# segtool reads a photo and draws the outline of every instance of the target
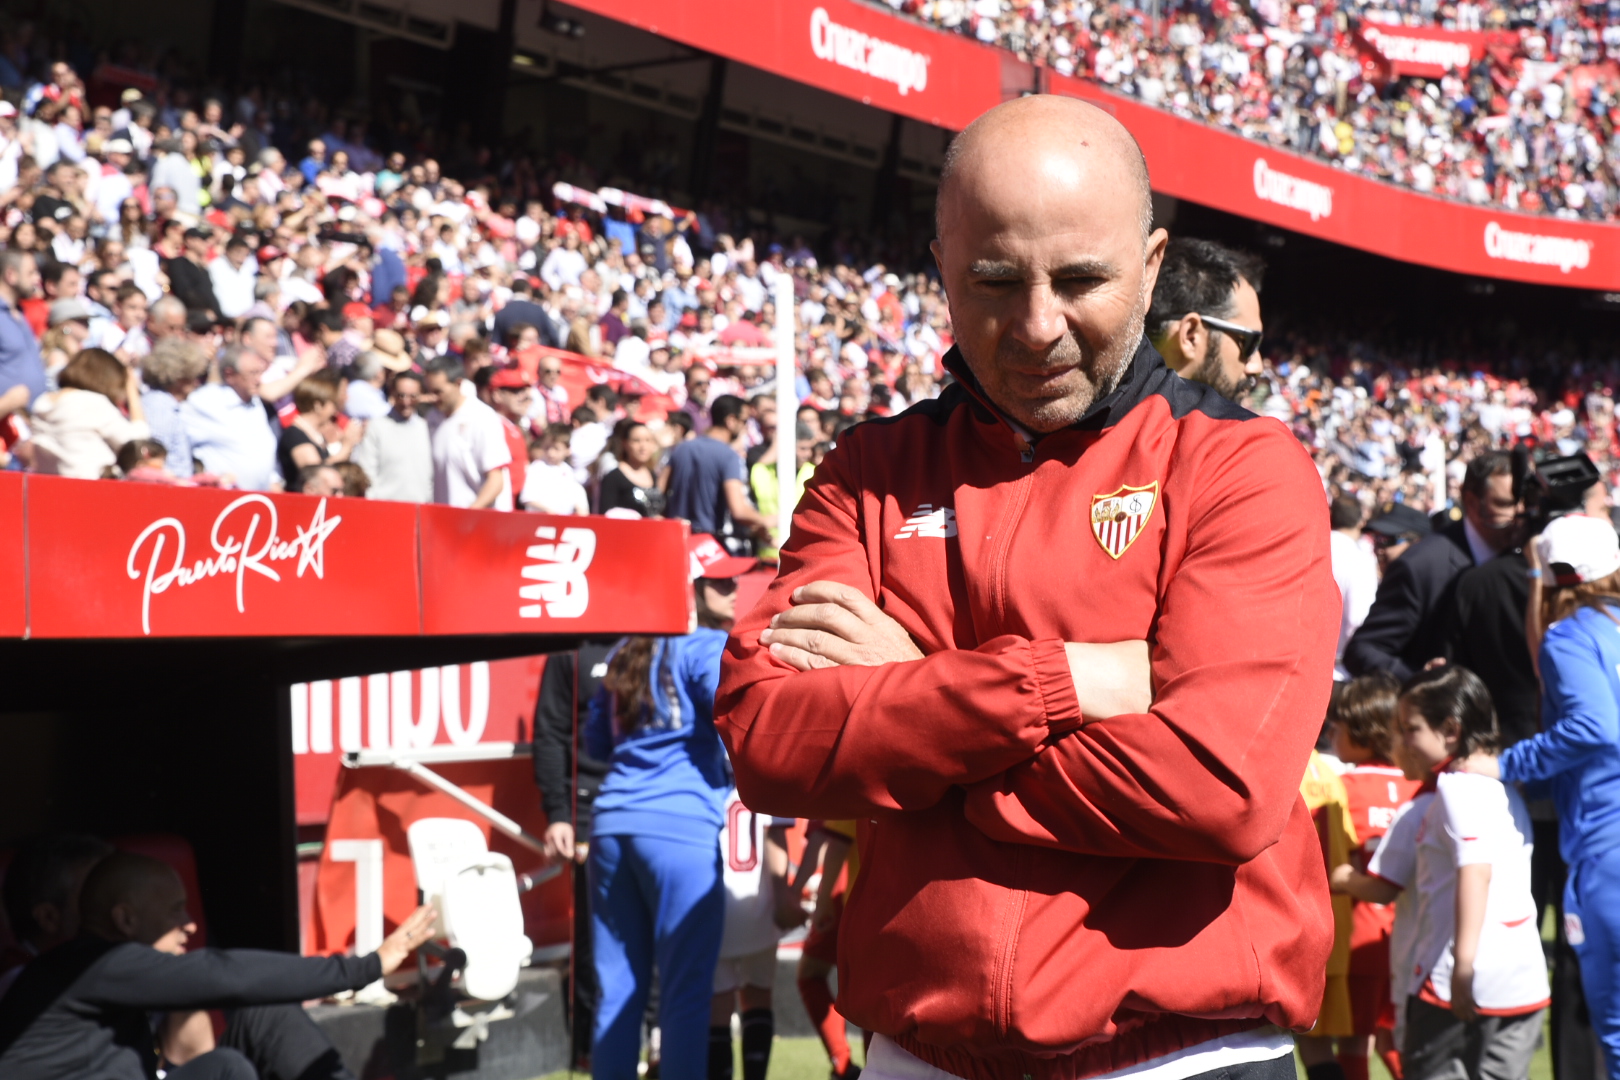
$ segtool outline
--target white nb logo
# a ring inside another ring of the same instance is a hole
[[[898,540],[912,538],[950,538],[958,535],[955,509],[947,507],[934,508],[932,504],[921,504],[915,512],[909,516],[905,524],[893,539]]]
[[[536,538],[552,542],[532,544],[526,550],[527,557],[535,561],[523,567],[521,577],[538,583],[519,587],[520,599],[544,602],[521,605],[518,613],[520,618],[540,618],[544,614],[556,618],[577,618],[585,614],[589,601],[589,587],[586,573],[595,554],[596,536],[590,528],[565,528],[559,541],[556,527],[541,526],[536,529]]]

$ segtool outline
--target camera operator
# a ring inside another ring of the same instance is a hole
[[[1343,665],[1354,677],[1382,672],[1404,681],[1434,658],[1446,656],[1445,626],[1449,615],[1453,588],[1459,575],[1470,567],[1485,564],[1510,545],[1517,533],[1519,502],[1514,491],[1511,456],[1501,452],[1488,452],[1469,462],[1462,485],[1463,519],[1421,539],[1388,566],[1369,615],[1345,648]]]

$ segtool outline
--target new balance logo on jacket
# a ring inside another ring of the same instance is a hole
[[[950,538],[958,535],[955,510],[948,507],[934,508],[932,503],[923,503],[909,516],[904,525],[894,537],[895,540],[915,538]]]

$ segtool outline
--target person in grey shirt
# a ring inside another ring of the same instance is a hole
[[[430,436],[427,423],[417,410],[423,387],[421,377],[412,370],[394,376],[390,399],[392,407],[386,414],[368,422],[365,434],[352,456],[373,482],[366,496],[372,499],[425,503],[433,501],[434,477]]]

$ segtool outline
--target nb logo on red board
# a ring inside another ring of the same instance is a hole
[[[586,573],[596,552],[597,540],[594,529],[575,527],[561,529],[560,539],[556,526],[539,526],[535,533],[536,538],[547,542],[527,546],[526,555],[532,562],[522,568],[521,577],[537,583],[519,587],[519,599],[539,602],[520,605],[518,615],[522,618],[539,618],[545,615],[555,618],[577,618],[585,614],[589,603],[589,585]]]
[[[307,526],[294,526],[295,534],[290,540],[280,537],[277,506],[265,495],[249,494],[230,502],[215,519],[209,537],[213,554],[188,564],[185,524],[171,516],[152,521],[134,540],[125,563],[128,579],[142,581],[142,634],[151,634],[150,615],[152,598],[174,588],[185,588],[225,574],[234,579],[236,612],[245,614],[248,573],[279,583],[282,574],[269,564],[296,560],[294,575],[301,578],[307,570],[317,578],[324,578],[324,543],[342,522],[341,516],[326,517],[327,499],[321,498]]]

